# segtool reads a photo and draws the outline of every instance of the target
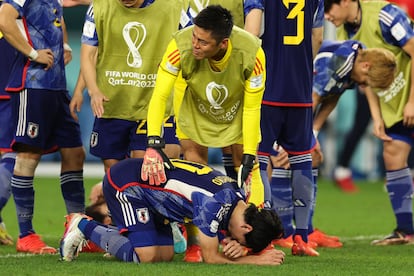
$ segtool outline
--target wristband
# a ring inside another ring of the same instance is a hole
[[[158,136],[148,136],[147,141],[147,147],[155,148],[157,149],[164,148],[165,146],[165,140],[162,138]]]
[[[316,139],[318,137],[319,131],[314,129],[313,128],[313,133]]]
[[[242,160],[241,164],[246,167],[251,168],[249,169],[253,168],[254,162],[255,164],[255,158],[257,158],[253,155],[249,154],[243,154],[242,159]]]
[[[63,46],[63,47],[65,51],[69,51],[72,52],[72,48],[70,47],[68,43],[64,43]]]
[[[29,60],[34,61],[38,58],[39,54],[38,53],[35,49],[32,48],[28,56]]]

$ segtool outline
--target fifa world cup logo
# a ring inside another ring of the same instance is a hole
[[[222,105],[227,98],[228,96],[228,90],[224,85],[220,85],[214,82],[211,82],[207,85],[206,90],[206,95],[208,100],[211,105],[210,108],[210,112],[215,115],[216,115],[220,114],[224,112]]]
[[[141,47],[143,43],[146,38],[146,30],[145,26],[141,23],[137,22],[129,22],[124,26],[123,31],[123,37],[129,49],[127,57],[127,64],[131,67],[136,68],[140,68],[142,65],[142,58],[139,52],[139,48]]]

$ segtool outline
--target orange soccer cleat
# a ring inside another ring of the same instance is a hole
[[[193,244],[193,245],[188,246],[186,251],[185,253],[184,260],[185,262],[198,263],[203,261],[202,256],[201,249],[202,248],[198,245]]]
[[[19,252],[23,252],[35,254],[56,254],[57,250],[54,248],[47,245],[41,240],[40,236],[34,233],[33,233],[26,236],[18,239],[16,245],[16,250]]]
[[[291,251],[292,249],[292,255],[297,256],[319,256],[319,253],[314,249],[307,243],[303,241],[301,236],[300,235],[296,235],[293,237],[293,241],[294,241]]]
[[[339,248],[343,246],[342,242],[340,242],[339,238],[335,236],[330,236],[317,229],[315,229],[312,233],[308,235],[308,242],[313,242],[317,244],[317,246],[321,247],[334,248]]]

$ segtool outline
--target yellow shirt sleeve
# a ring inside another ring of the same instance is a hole
[[[148,136],[161,136],[164,117],[168,99],[173,90],[174,84],[178,74],[181,69],[180,56],[175,39],[171,40],[163,57],[157,73],[157,78],[153,93],[149,105],[147,117]]]
[[[266,75],[265,64],[265,55],[263,49],[259,48],[256,54],[256,60],[255,67],[250,77],[245,81],[245,90],[243,112],[243,118],[242,122],[244,153],[249,154],[256,155],[258,144],[261,140],[260,125],[261,104],[265,86]]]

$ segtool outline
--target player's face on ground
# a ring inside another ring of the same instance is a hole
[[[218,43],[211,35],[211,31],[207,31],[195,25],[193,31],[192,39],[193,53],[195,59],[200,60],[207,58],[211,58],[217,55],[221,49],[222,43]]]
[[[331,22],[332,23],[337,27],[338,27],[345,23],[347,18],[347,10],[344,5],[344,1],[341,1],[339,5],[338,4],[334,4],[332,5],[330,10],[329,11],[325,10],[325,12],[324,16],[326,20]]]
[[[142,0],[118,0],[122,3],[121,4],[128,8],[133,8],[140,7],[144,1]]]
[[[229,228],[229,231],[231,238],[237,241],[242,245],[245,245],[246,243],[245,234],[247,233],[241,228],[235,228],[234,230],[233,228],[231,232]]]

